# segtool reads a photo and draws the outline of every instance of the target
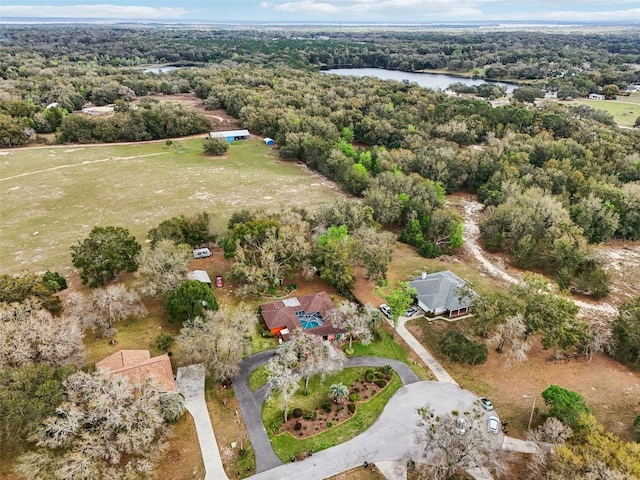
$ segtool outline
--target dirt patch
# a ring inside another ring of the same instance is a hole
[[[552,350],[544,350],[538,340],[533,342],[526,362],[508,364],[504,357],[490,348],[487,363],[475,366],[453,363],[440,355],[436,345],[437,339],[446,327],[443,322],[430,322],[424,327],[426,320],[417,320],[406,323],[407,328],[421,343],[425,345],[457,382],[478,395],[490,397],[502,419],[509,421],[509,435],[523,437],[526,432],[531,412],[534,407],[533,428],[543,421],[542,414],[547,412],[539,392],[553,384],[578,392],[585,397],[587,403],[601,423],[609,430],[628,440],[632,439],[632,428],[633,418],[640,413],[640,373],[631,370],[605,355],[597,355],[590,361],[583,357],[562,360],[556,359]]]
[[[381,473],[380,473],[374,465],[370,465],[365,468],[364,466],[353,469],[339,474],[329,478],[328,480],[384,480],[387,478]]]

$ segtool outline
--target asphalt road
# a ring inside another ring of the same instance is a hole
[[[240,365],[240,370],[234,381],[234,387],[251,443],[255,452],[256,472],[260,473],[281,465],[281,461],[274,453],[261,416],[261,410],[266,394],[266,385],[252,393],[249,386],[248,379],[250,373],[275,355],[275,350],[261,352],[243,361]],[[345,367],[368,366],[381,366],[389,365],[397,372],[404,385],[413,384],[420,381],[419,377],[404,363],[397,360],[377,357],[351,357],[346,360]]]

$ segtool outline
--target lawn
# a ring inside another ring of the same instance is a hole
[[[171,216],[207,211],[216,229],[223,232],[230,214],[240,209],[277,208],[288,206],[308,207],[331,203],[341,194],[335,185],[295,163],[279,161],[276,150],[267,147],[259,140],[233,143],[224,157],[207,157],[202,154],[202,139],[179,140],[180,148],[168,147],[164,141],[126,145],[58,146],[0,150],[0,228],[3,233],[0,239],[0,273],[17,273],[24,270],[41,271],[48,269],[66,270],[70,264],[69,247],[88,234],[94,225],[113,225],[127,227],[141,243],[150,229]]]
[[[585,105],[595,109],[603,110],[611,114],[618,125],[629,127],[633,127],[636,120],[640,115],[640,96],[634,96],[626,97],[622,96],[617,100],[601,100],[579,99],[568,102],[561,102],[566,105],[579,104]]]
[[[293,456],[299,453],[311,451],[316,452],[342,443],[356,436],[371,426],[379,416],[389,400],[402,385],[400,380],[395,373],[393,379],[378,395],[369,401],[358,403],[357,413],[348,420],[324,432],[309,438],[298,440],[288,434],[274,435],[272,430],[282,423],[282,412],[275,398],[263,404],[262,417],[275,453],[282,461],[287,461]],[[303,396],[301,388],[290,403],[290,411],[297,407],[304,409],[313,409],[317,407],[322,399],[326,398],[330,385],[341,382],[348,386],[357,378],[363,375],[368,367],[348,368],[337,374],[328,376],[323,381],[318,377],[311,379],[309,383],[309,395]]]

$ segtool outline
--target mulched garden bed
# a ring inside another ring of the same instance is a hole
[[[349,388],[349,398],[342,402],[336,403],[328,399],[324,400],[313,410],[303,410],[294,406],[289,411],[288,421],[282,424],[277,433],[279,435],[287,432],[295,438],[304,439],[316,435],[344,422],[357,413],[357,404],[369,401],[373,398],[389,384],[392,378],[393,371],[389,368],[368,369],[363,376],[355,381]]]

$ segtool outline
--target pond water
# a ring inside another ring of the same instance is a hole
[[[144,73],[148,73],[161,74],[170,72],[178,69],[182,67],[168,65],[166,66],[155,66],[142,69]]]
[[[410,81],[408,82],[416,83],[422,87],[435,90],[439,89],[444,90],[453,83],[462,83],[466,85],[475,86],[487,83],[493,83],[507,86],[507,93],[511,93],[519,85],[506,82],[489,82],[479,79],[473,79],[446,74],[428,73],[416,73],[393,70],[374,68],[341,68],[324,70],[323,73],[340,75],[345,76],[349,75],[360,77],[375,77],[383,80]]]

